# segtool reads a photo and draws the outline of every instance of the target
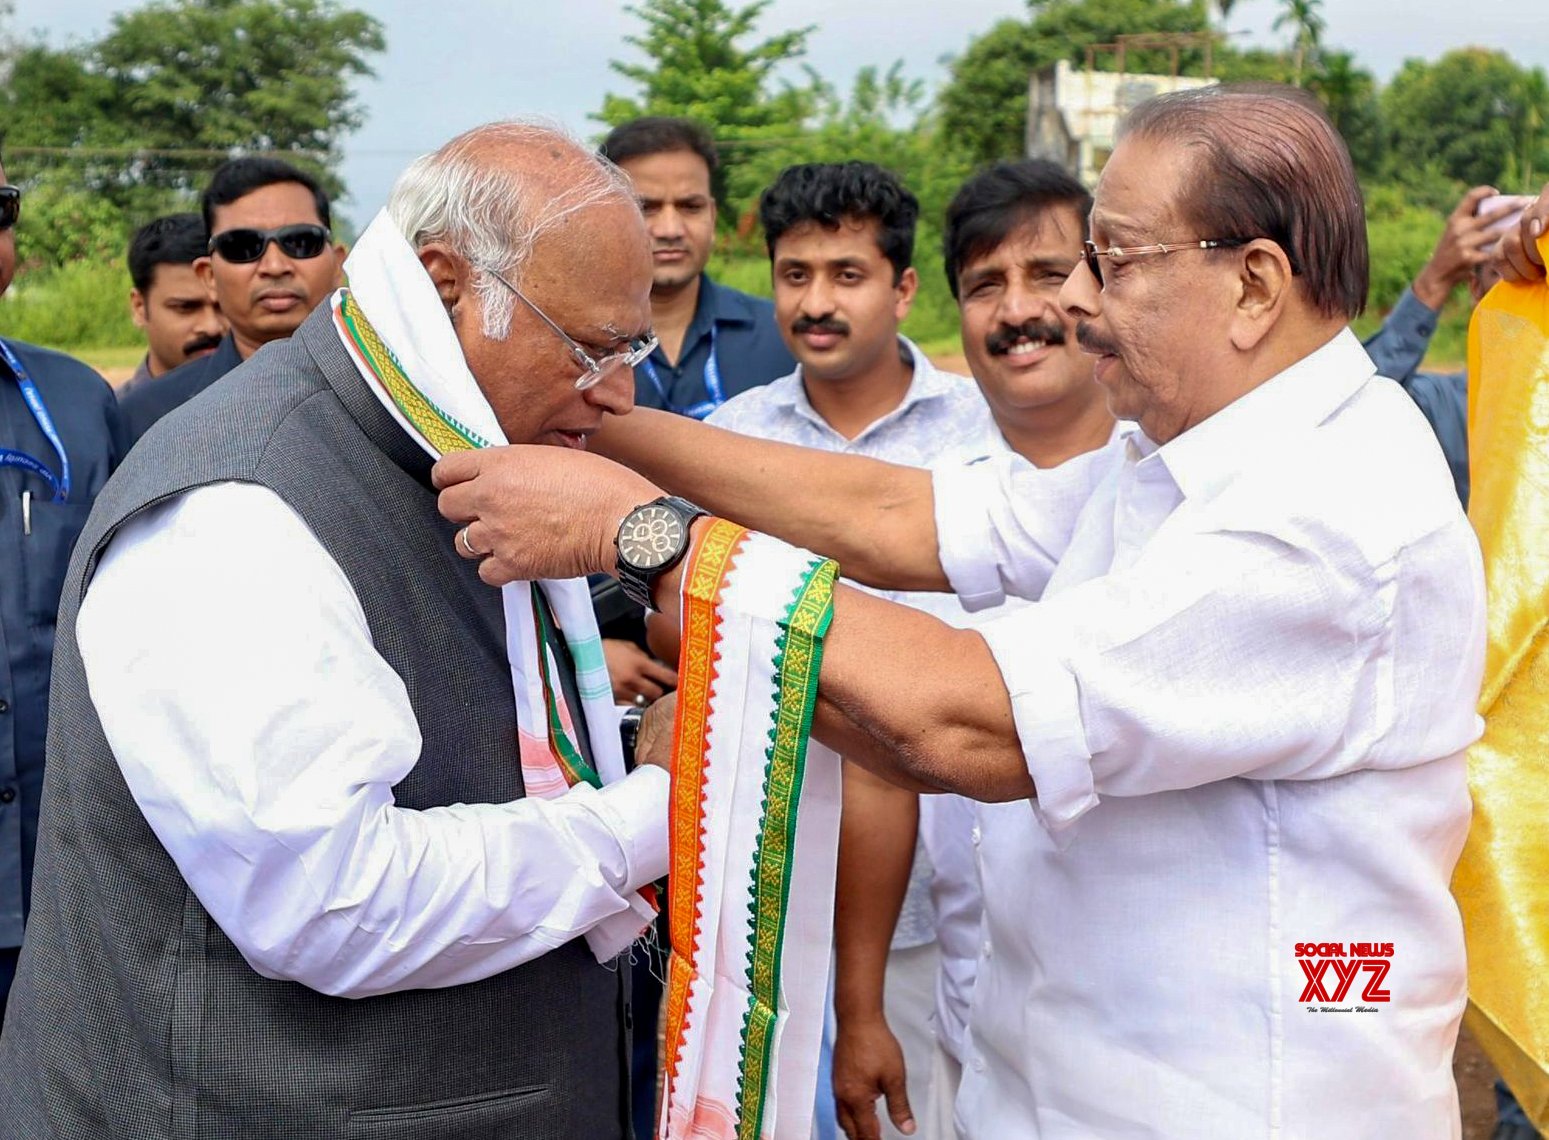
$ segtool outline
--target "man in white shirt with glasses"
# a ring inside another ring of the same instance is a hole
[[[1465,999],[1464,934],[1448,885],[1471,814],[1464,751],[1480,732],[1475,707],[1485,644],[1480,554],[1431,431],[1406,394],[1380,378],[1348,326],[1367,295],[1364,208],[1347,152],[1336,131],[1300,91],[1216,87],[1159,97],[1130,113],[1096,191],[1087,256],[1060,293],[1116,416],[1140,426],[1089,459],[1042,472],[1012,456],[933,474],[717,435],[711,428],[650,415],[603,430],[597,449],[717,512],[838,559],[847,577],[895,589],[952,589],[972,609],[1015,595],[1040,600],[970,631],[842,587],[825,645],[815,737],[898,783],[1010,805],[985,814],[979,849],[986,916],[956,1121],[968,1138],[1458,1137],[1461,1128],[1450,1062]],[[611,531],[652,490],[598,458],[520,448],[442,461],[442,513],[470,527],[486,579],[604,569]],[[679,571],[655,582],[653,601],[671,616],[678,610]]]

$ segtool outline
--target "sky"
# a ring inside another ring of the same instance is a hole
[[[346,141],[343,175],[351,193],[342,210],[360,226],[379,209],[395,176],[409,161],[472,125],[512,115],[545,115],[590,138],[601,130],[589,117],[608,92],[631,94],[630,84],[607,67],[610,59],[638,60],[638,53],[623,40],[641,27],[618,0],[412,0],[351,0],[383,22],[389,49],[375,60],[376,77],[358,84],[367,123]],[[1023,0],[805,0],[773,0],[759,28],[762,34],[813,24],[806,62],[843,90],[859,67],[903,61],[905,74],[937,86],[947,74],[944,61],[1001,18],[1026,16]],[[1410,56],[1431,59],[1457,46],[1476,45],[1506,50],[1521,64],[1549,67],[1549,23],[1540,0],[1366,0],[1324,0],[1325,45],[1354,51],[1359,63],[1385,80]],[[23,35],[38,34],[55,47],[102,35],[114,14],[139,5],[108,0],[15,0],[14,28]],[[1277,46],[1287,37],[1271,30],[1278,0],[1238,0],[1228,30],[1235,44]]]

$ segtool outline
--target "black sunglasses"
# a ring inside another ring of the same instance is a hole
[[[324,226],[313,224],[294,224],[270,230],[239,228],[227,230],[213,236],[208,245],[209,252],[237,265],[255,262],[262,258],[270,242],[274,242],[287,257],[300,260],[312,259],[322,254],[328,246],[330,234]]]
[[[19,222],[22,193],[19,188],[11,186],[0,186],[0,233],[12,228]]]

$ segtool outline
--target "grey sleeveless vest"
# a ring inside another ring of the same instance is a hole
[[[33,910],[0,1042],[0,1134],[22,1140],[34,1137],[151,1140],[344,1137],[383,1140],[574,1140],[627,1136],[627,972],[598,965],[581,939],[482,982],[351,1001],[256,974],[195,899],[131,798],[91,702],[75,633],[77,614],[96,563],[117,528],[144,508],[200,485],[237,479],[270,487],[299,513],[347,576],[364,608],[376,649],[403,679],[425,741],[420,760],[394,792],[402,808],[512,800],[523,795],[500,599],[456,553],[428,482],[429,462],[372,396],[337,339],[326,304],[288,341],[270,346],[153,429],[103,491],[75,552],[60,612]]]

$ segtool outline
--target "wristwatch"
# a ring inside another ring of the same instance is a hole
[[[632,600],[648,609],[652,608],[652,587],[657,578],[671,570],[687,553],[690,543],[690,525],[697,519],[710,513],[690,502],[676,496],[664,496],[634,509],[622,521],[615,539],[617,576],[624,593]]]

